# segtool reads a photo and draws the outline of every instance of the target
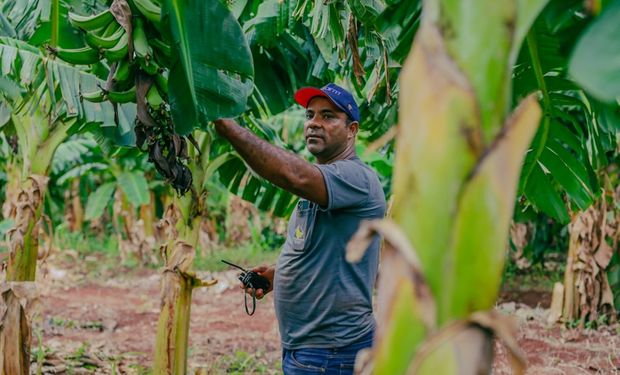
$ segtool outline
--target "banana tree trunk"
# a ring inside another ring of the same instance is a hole
[[[68,227],[71,232],[77,232],[81,231],[83,227],[84,217],[84,209],[80,197],[80,179],[76,178],[71,182],[70,189],[66,193],[66,200],[65,217],[68,222]]]
[[[383,233],[387,243],[381,264],[390,272],[382,272],[379,280],[376,342],[369,362],[364,362],[364,353],[360,358],[359,372],[371,371],[369,363],[373,363],[375,374],[470,374],[489,373],[493,356],[493,333],[502,338],[516,358],[521,358],[509,323],[492,311],[499,289],[509,228],[522,161],[540,120],[541,110],[534,96],[527,97],[510,116],[511,70],[523,38],[545,1],[486,0],[463,3],[450,0],[428,0],[424,2],[421,25],[401,75],[399,125],[396,147],[393,218],[397,225],[381,225],[364,229]]]
[[[202,178],[203,172],[195,158],[189,164],[195,182],[193,188],[184,197],[175,197],[172,204],[168,206],[161,221],[157,226],[157,238],[165,239],[160,251],[165,262],[161,281],[161,309],[157,327],[157,331],[153,371],[155,375],[171,374],[178,375],[187,374],[187,355],[191,300],[193,288],[213,285],[215,281],[204,281],[197,278],[192,269],[195,252],[199,239],[200,224],[203,218],[206,193],[202,188]]]
[[[74,120],[63,123],[50,124],[47,117],[37,111],[25,113],[16,113],[11,116],[18,137],[19,155],[16,155],[13,172],[8,175],[10,179],[17,179],[8,182],[9,187],[19,187],[15,190],[9,189],[5,215],[14,221],[13,227],[8,231],[6,240],[9,254],[6,273],[6,280],[0,286],[2,297],[0,301],[0,365],[1,375],[29,374],[31,331],[30,325],[31,303],[36,294],[32,281],[35,280],[39,241],[39,231],[51,160],[60,143],[67,137],[67,130],[72,125]]]
[[[156,198],[154,192],[150,191],[149,193],[150,197],[149,203],[145,205],[140,206],[140,217],[144,224],[144,230],[145,236],[150,236],[151,238],[154,234],[154,228],[155,206]]]
[[[38,254],[38,236],[43,205],[43,200],[47,187],[48,177],[39,175],[31,175],[24,184],[24,187],[18,191],[9,211],[9,218],[13,220],[14,225],[7,233],[7,243],[9,251],[9,256],[6,275],[7,281],[34,281],[36,270],[36,262]]]
[[[29,307],[36,293],[33,282],[35,278],[38,249],[38,235],[43,199],[47,184],[47,176],[32,176],[24,183],[24,187],[18,191],[9,209],[9,217],[16,224],[7,232],[7,244],[9,255],[7,266],[6,281],[0,287],[2,294],[0,300],[0,360],[2,375],[28,375],[30,368],[31,321],[31,311]]]
[[[169,232],[168,241],[162,246],[161,253],[165,261],[161,284],[161,310],[158,324],[155,353],[154,374],[185,374],[190,316],[191,298],[193,287],[193,278],[191,274],[191,268],[195,254],[195,247],[194,234],[197,222],[182,228],[185,224],[180,211],[176,205],[172,205],[167,208],[166,214],[162,220],[164,230]]]

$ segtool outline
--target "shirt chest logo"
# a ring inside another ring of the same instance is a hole
[[[300,240],[304,238],[304,234],[299,225],[298,225],[295,230],[295,234],[294,234],[296,239]]]

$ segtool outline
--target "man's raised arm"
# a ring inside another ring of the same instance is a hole
[[[219,119],[214,122],[216,131],[230,142],[235,149],[249,166],[257,173],[274,184],[294,194],[319,204],[323,207],[327,206],[328,201],[327,192],[323,176],[317,167],[294,154],[273,145],[261,139],[251,132],[239,125],[233,119]]]

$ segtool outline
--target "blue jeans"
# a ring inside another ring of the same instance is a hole
[[[334,348],[305,348],[293,350],[283,349],[282,356],[282,368],[285,375],[325,374],[331,375],[348,374],[353,374],[355,359],[358,352],[362,349],[371,347],[373,342],[373,332],[370,332],[359,341],[344,347]]]

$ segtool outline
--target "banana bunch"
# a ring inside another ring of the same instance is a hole
[[[182,194],[191,187],[192,177],[185,163],[188,157],[186,138],[174,133],[168,100],[168,73],[172,60],[172,49],[166,37],[167,33],[161,31],[161,10],[158,0],[128,0],[120,5],[115,0],[109,9],[93,16],[85,16],[69,13],[69,22],[83,32],[85,46],[77,49],[66,49],[60,48],[50,49],[51,53],[63,60],[73,64],[86,65],[105,61],[110,68],[106,84],[91,92],[81,92],[82,100],[97,103],[108,101],[115,103],[135,102],[137,106],[137,116],[135,130],[137,147],[149,152],[149,159],[163,176],[168,179],[174,188]]]
[[[93,102],[111,101],[117,103],[136,102],[135,93],[135,78],[138,71],[154,77],[156,84],[148,91],[147,100],[154,110],[164,110],[167,94],[167,82],[164,74],[165,67],[170,65],[171,47],[167,44],[159,31],[160,27],[161,9],[159,5],[151,0],[129,0],[131,14],[128,15],[131,20],[131,41],[128,31],[118,22],[110,9],[94,15],[85,16],[69,12],[69,23],[83,32],[85,47],[71,49],[48,47],[49,52],[62,60],[75,65],[89,65],[104,61],[110,66],[115,63],[115,69],[111,69],[113,87],[101,88],[93,92],[82,93],[82,99]],[[130,45],[134,46],[130,55]]]
[[[85,65],[94,64],[104,58],[110,62],[118,61],[126,57],[128,53],[128,37],[126,31],[115,19],[109,9],[97,14],[89,16],[84,16],[69,12],[69,22],[75,27],[83,31],[86,44],[84,47],[72,49],[58,47],[56,48],[48,47],[49,52],[62,60],[75,65]]]

